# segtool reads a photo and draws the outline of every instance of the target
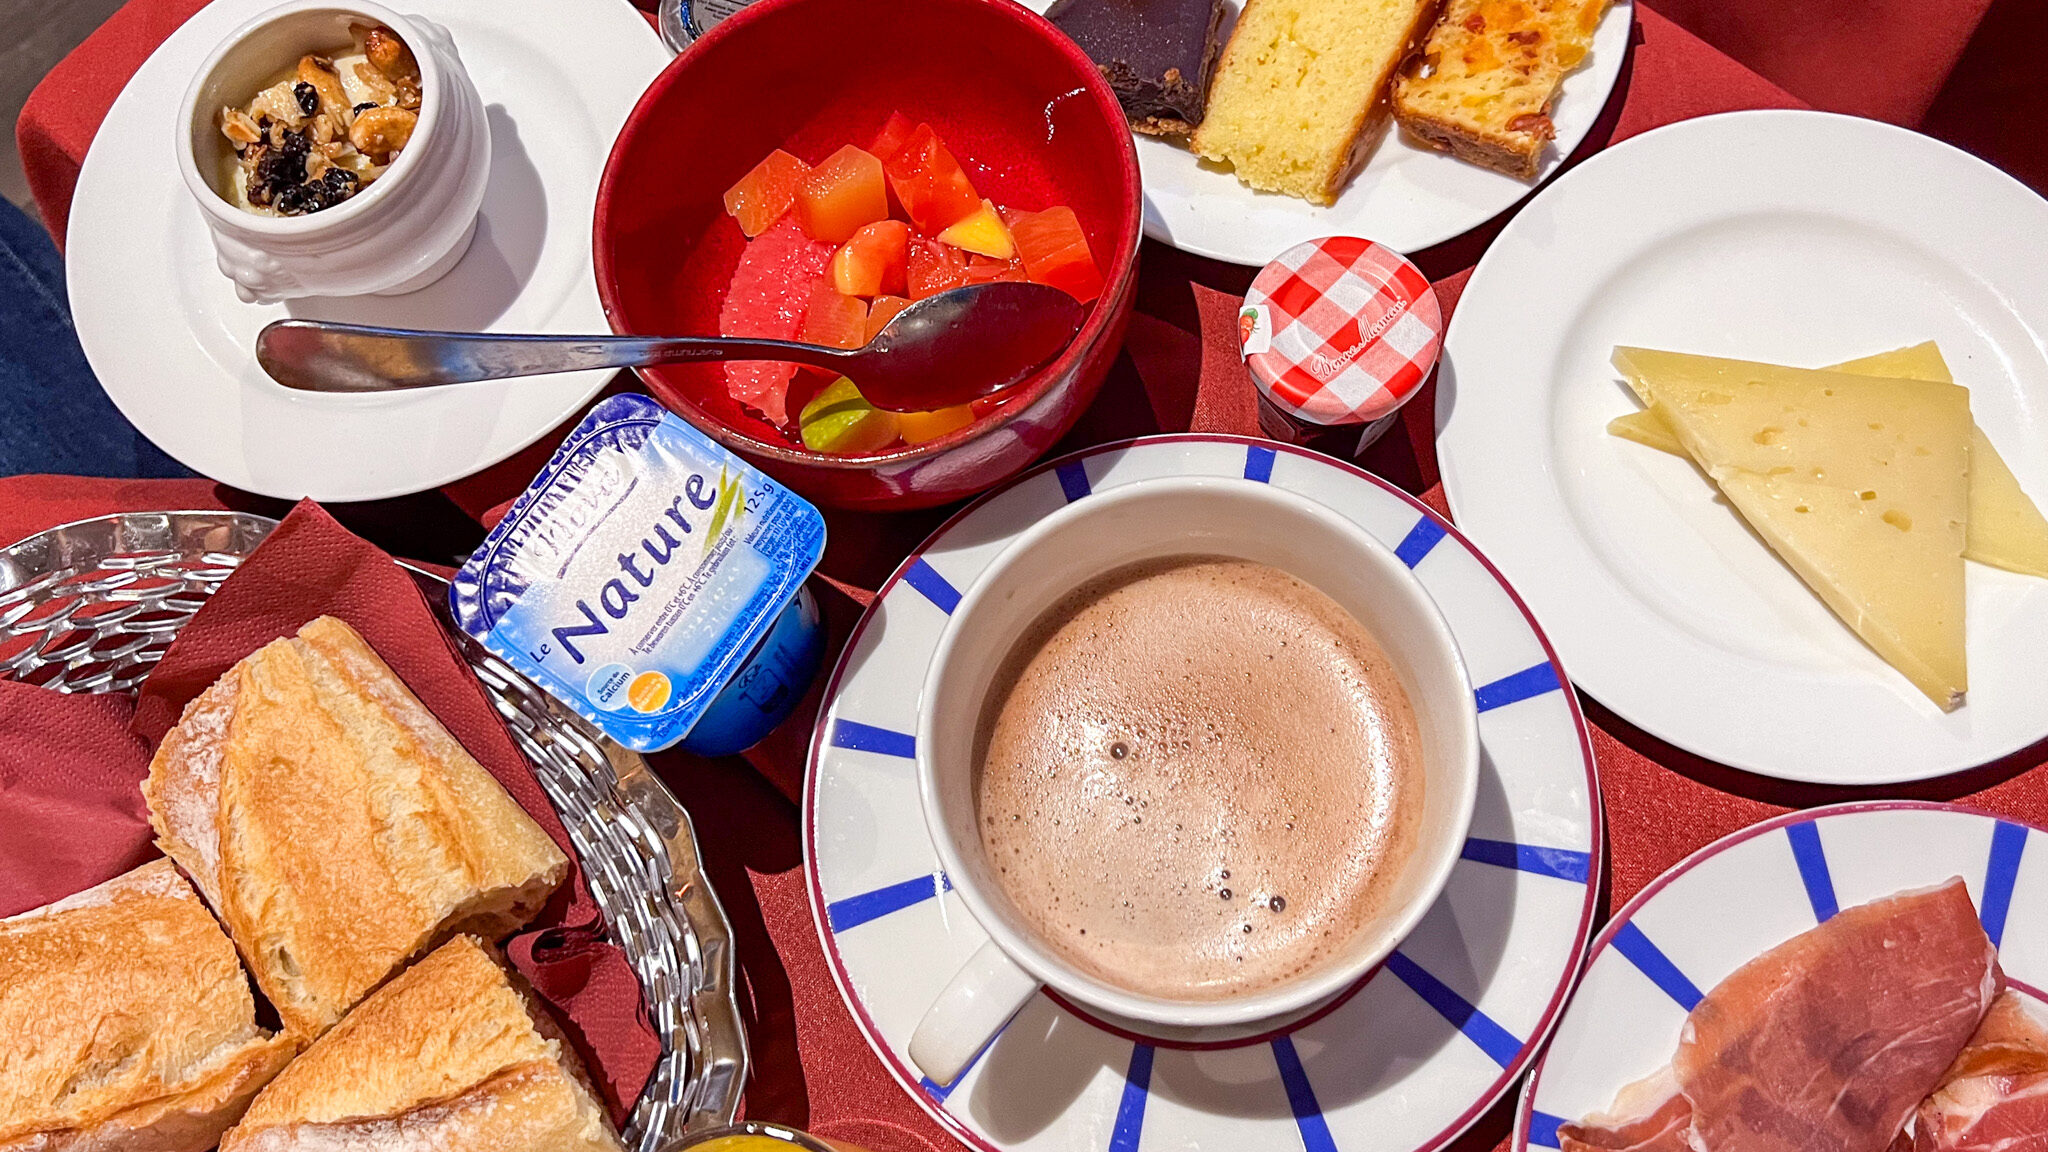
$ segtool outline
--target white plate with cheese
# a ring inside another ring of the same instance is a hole
[[[1863,642],[1750,526],[1694,462],[1609,434],[1608,422],[1643,408],[1610,360],[1619,345],[1816,368],[1934,341],[1954,381],[1968,390],[1969,414],[2034,503],[2048,502],[2048,202],[1984,162],[1921,135],[1872,121],[1813,112],[1759,110],[1695,119],[1645,134],[1594,157],[1530,201],[1476,268],[1446,336],[1438,394],[1439,456],[1454,518],[1512,580],[1550,633],[1574,682],[1629,722],[1682,749],[1743,770],[1799,781],[1863,786],[1926,779],[1992,762],[2048,735],[2048,581],[1971,561],[1962,564],[1968,694],[1948,712]],[[1899,531],[1935,531],[1969,481],[1958,473],[1947,490],[1884,492]],[[1910,452],[1956,432],[1905,427]],[[1832,529],[1823,507],[1805,532],[1816,541]]]

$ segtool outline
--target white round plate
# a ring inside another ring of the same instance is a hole
[[[1880,801],[1847,804],[1787,814],[1726,836],[1673,866],[1619,910],[1594,943],[1582,981],[1524,1091],[1513,1137],[1514,1152],[1558,1147],[1557,1126],[1611,1106],[1619,1089],[1669,1063],[1691,1005],[1742,964],[1842,909],[1961,876],[2013,987],[2038,1000],[2048,983],[2048,917],[2023,914],[2048,899],[2048,855],[2027,852],[2033,832],[2027,826],[1959,806],[1909,801]]]
[[[1371,155],[1327,209],[1289,196],[1256,191],[1241,183],[1228,168],[1202,161],[1182,145],[1142,134],[1135,135],[1144,193],[1143,227],[1147,236],[1193,254],[1243,265],[1261,266],[1297,243],[1334,235],[1363,236],[1408,255],[1467,232],[1517,204],[1571,155],[1594,125],[1618,79],[1633,24],[1633,0],[1614,0],[1597,30],[1590,57],[1565,79],[1552,114],[1557,134],[1534,181],[1523,181],[1471,164],[1412,141],[1390,122]],[[1223,34],[1227,38],[1241,3],[1227,0]],[[1024,5],[1042,14],[1053,0],[1023,0]]]
[[[1998,170],[1943,143],[1883,123],[1807,111],[1757,111],[1698,118],[1641,135],[1596,155],[1535,197],[1504,230],[1472,275],[1447,333],[1438,386],[1438,453],[1455,519],[1515,583],[1556,641],[1576,684],[1637,727],[1700,756],[1763,775],[1834,785],[1922,780],[1983,764],[2047,736],[2048,582],[1968,565],[1968,702],[1945,715],[1867,647],[1749,530],[1691,463],[1607,434],[1609,419],[1640,407],[1608,360],[1617,343],[1816,367],[1933,338],[1970,394],[1975,418],[2035,500],[2048,502],[2048,203]]]
[[[1598,889],[1603,828],[1591,744],[1554,656],[1512,591],[1463,539],[1420,503],[1365,473],[1311,453],[1237,437],[1178,434],[1103,446],[1042,465],[955,515],[895,572],[852,635],[827,690],[807,772],[805,854],[812,908],[838,987],[871,1045],[899,1082],[941,1125],[978,1150],[1180,1147],[1430,1150],[1458,1135],[1518,1077],[1548,1030],[1579,967]],[[1470,839],[1441,899],[1388,963],[1328,1010],[1264,1036],[1226,1037],[1201,1049],[1146,1039],[1101,1024],[1042,994],[1034,998],[948,1091],[919,1079],[904,1054],[917,1019],[956,970],[987,938],[940,872],[920,807],[914,751],[920,684],[951,609],[1016,534],[1071,501],[1142,479],[1185,474],[1270,482],[1348,516],[1407,561],[1443,611],[1477,688],[1483,771]]]
[[[244,304],[220,271],[200,212],[177,179],[174,120],[187,85],[214,46],[274,0],[215,0],[171,34],[129,81],[96,135],[79,177],[68,226],[66,264],[71,310],[87,359],[117,407],[151,440],[185,465],[235,487],[275,497],[342,501],[384,498],[428,489],[473,473],[523,448],[579,410],[613,374],[597,371],[379,395],[355,396],[293,392],[271,381],[254,360],[254,336],[270,320],[301,317],[406,327],[513,332],[608,333],[596,290],[589,247],[596,189],[614,137],[645,87],[671,57],[650,25],[624,0],[579,4],[571,20],[550,0],[408,0],[400,9],[446,26],[486,105],[493,151],[489,184],[473,244],[451,273],[424,290],[399,296],[307,299],[280,305]]]

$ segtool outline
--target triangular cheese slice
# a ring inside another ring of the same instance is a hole
[[[1846,361],[1822,370],[1899,379],[1954,383],[1953,376],[1935,341],[1928,341]]]
[[[2048,577],[2048,521],[2025,493],[1995,447],[1978,427],[1972,440],[1969,518],[1964,558],[2026,575]],[[1953,379],[1936,343],[1930,341],[1849,361],[1822,370],[1901,379],[1953,383]],[[1659,412],[1646,408],[1609,421],[1609,433],[1675,455],[1688,455]]]
[[[2015,475],[1980,429],[1975,429],[1972,447],[1967,558],[2018,573],[2048,578],[2048,520],[2022,489]]]
[[[1861,376],[1631,348],[1616,348],[1613,362],[1762,537],[1863,640],[1945,711],[1961,704],[1966,688],[1963,554],[1969,503],[1969,452],[1972,430],[1967,391],[1954,385]]]

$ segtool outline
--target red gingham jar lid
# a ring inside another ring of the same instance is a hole
[[[1284,410],[1315,424],[1336,425],[1374,421],[1392,412],[1417,390],[1436,363],[1442,335],[1441,312],[1430,284],[1413,263],[1384,245],[1358,238],[1331,237],[1298,244],[1267,265],[1252,282],[1239,318],[1243,357],[1261,393]]]

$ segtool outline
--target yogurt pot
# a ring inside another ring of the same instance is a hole
[[[593,408],[454,577],[449,594],[457,625],[611,738],[634,750],[651,751],[677,745],[703,756],[727,755],[752,746],[789,715],[818,671],[824,644],[817,606],[802,585],[822,555],[826,528],[814,507],[643,395],[609,397]]]
[[[1433,287],[1412,262],[1383,244],[1352,237],[1329,237],[1294,246],[1266,266],[1253,281],[1240,312],[1241,352],[1258,391],[1261,432],[1275,440],[1312,446],[1339,456],[1355,456],[1382,435],[1433,370],[1440,348],[1443,323]]]
[[[459,263],[473,238],[489,175],[492,145],[485,106],[448,32],[438,24],[363,0],[293,0],[256,16],[227,37],[205,61],[185,94],[174,126],[181,175],[212,236],[218,266],[245,302],[272,302],[299,297],[405,293],[430,285]],[[241,107],[275,72],[307,53],[322,53],[349,42],[352,22],[390,27],[411,50],[420,70],[421,104],[416,127],[385,173],[359,193],[334,206],[297,216],[252,215],[231,201],[223,184],[224,162],[232,152],[217,119],[223,106]]]

